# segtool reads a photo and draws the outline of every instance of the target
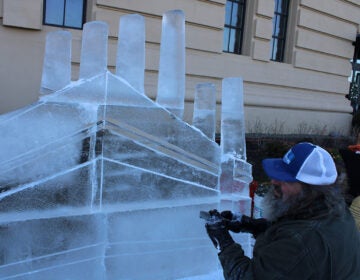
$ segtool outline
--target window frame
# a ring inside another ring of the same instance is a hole
[[[74,26],[68,25],[65,24],[66,16],[66,4],[68,0],[64,0],[64,4],[62,16],[62,24],[58,24],[48,23],[46,21],[46,8],[47,0],[44,0],[43,5],[43,25],[53,26],[60,27],[75,29],[82,30],[83,28],[83,26],[86,22],[86,14],[87,4],[87,0],[81,0],[83,1],[82,12],[81,27]]]
[[[243,54],[244,37],[246,21],[247,7],[247,0],[226,0],[225,7],[229,2],[231,3],[230,20],[229,24],[226,23],[226,18],[227,16],[225,8],[225,20],[223,34],[223,44],[222,51],[225,53],[229,53],[241,55]],[[238,7],[242,7],[241,12],[241,23],[233,25],[233,12],[234,4],[238,4]],[[235,32],[235,38],[239,35],[239,40],[236,44],[236,39],[234,42],[233,51],[229,50],[231,49],[230,45],[231,41],[231,31]],[[225,42],[226,33],[224,32],[228,32],[227,41]],[[223,47],[226,46],[226,49]]]
[[[274,12],[273,21],[273,30],[271,39],[270,44],[271,45],[270,58],[271,61],[280,62],[284,62],[286,55],[287,35],[289,23],[291,0],[275,0]],[[281,10],[279,12],[279,8],[284,1],[286,5],[286,11]],[[280,50],[279,48],[280,45]]]

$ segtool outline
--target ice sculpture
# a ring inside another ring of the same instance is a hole
[[[216,90],[214,84],[208,83],[202,83],[197,85],[194,98],[194,109],[192,125],[196,127],[202,131],[206,136],[214,141],[215,139],[216,115]]]
[[[163,28],[172,32],[164,32],[161,41],[168,47],[159,51],[165,67],[160,65],[158,103],[148,98],[143,91],[145,43],[144,20],[138,15],[128,15],[121,18],[120,28],[137,30],[138,38],[133,38],[135,33],[121,29],[118,50],[116,76],[107,70],[107,25],[102,22],[91,22],[84,25],[79,80],[70,83],[71,36],[69,32],[61,31],[48,34],[46,46],[41,89],[42,97],[34,104],[0,117],[1,138],[0,143],[0,279],[147,279],[222,279],[215,250],[206,235],[199,211],[219,207],[221,201],[231,201],[232,210],[249,209],[248,195],[245,190],[252,171],[240,169],[246,164],[244,147],[238,151],[236,138],[219,146],[213,140],[215,112],[214,107],[195,106],[194,113],[199,129],[205,109],[209,114],[205,118],[207,134],[181,120],[183,102],[172,91],[179,86],[180,93],[185,87],[172,81],[184,74],[184,19],[181,11],[169,11],[164,15]],[[232,112],[225,110],[222,133],[228,137],[240,132],[238,138],[240,145],[244,144],[243,125],[239,131],[230,132],[242,121],[239,115],[232,119]],[[222,197],[219,181],[222,166],[232,181],[241,182],[241,190],[232,193],[227,190]],[[239,88],[228,90],[223,99],[242,93]],[[243,110],[240,100],[235,110]],[[169,48],[175,50],[173,54],[165,53]],[[225,160],[221,150],[226,152]],[[180,65],[179,70],[173,64]]]
[[[163,106],[180,118],[184,117],[183,116],[185,91],[185,20],[184,13],[179,10],[173,10],[165,13],[163,17],[160,52],[159,73],[157,98],[156,99],[157,103]]]

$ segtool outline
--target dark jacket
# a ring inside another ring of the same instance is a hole
[[[257,238],[254,248],[252,259],[246,257],[240,245],[234,244],[226,248],[218,255],[223,268],[225,279],[229,280],[242,279],[257,279],[261,280],[274,279],[304,280],[308,279],[319,280],[339,280],[343,279],[350,280],[360,279],[360,234],[349,211],[346,208],[341,216],[316,217],[315,219],[290,219],[286,218],[278,221]]]
[[[340,149],[339,151],[344,163],[347,175],[347,178],[349,189],[346,191],[354,198],[360,195],[360,171],[359,173],[360,166],[360,154],[350,150],[351,149]]]

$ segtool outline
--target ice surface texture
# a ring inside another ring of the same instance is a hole
[[[177,10],[166,12],[163,16],[162,27],[160,53],[159,71],[158,90],[157,97],[156,99],[157,103],[163,106],[176,115],[181,118],[183,117],[185,90],[185,17],[183,11]]]
[[[0,117],[1,138],[0,143],[0,279],[7,279],[209,279],[221,279],[216,252],[206,234],[203,223],[198,216],[199,211],[218,207],[221,200],[219,185],[221,165],[227,166],[235,180],[238,176],[231,164],[222,163],[221,148],[214,142],[215,122],[215,88],[208,86],[210,104],[206,104],[204,97],[198,97],[194,111],[197,129],[181,120],[184,98],[184,14],[180,11],[170,11],[164,14],[162,42],[170,52],[161,51],[158,103],[149,99],[143,91],[144,71],[144,19],[138,15],[129,15],[120,20],[119,44],[115,75],[107,70],[107,25],[102,22],[91,22],[84,25],[79,81],[70,82],[71,34],[63,31],[50,33],[47,38],[41,89],[42,95],[37,103]],[[248,197],[233,196],[229,199],[231,207],[248,204]],[[238,162],[234,155],[229,155],[229,163]],[[127,29],[138,30],[134,34]]]
[[[194,101],[194,109],[193,120],[192,124],[203,132],[207,136],[214,141],[215,139],[216,115],[216,89],[214,84],[208,83],[201,83],[196,86],[195,96]]]

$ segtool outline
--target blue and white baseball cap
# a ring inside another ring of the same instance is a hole
[[[337,176],[337,172],[335,164],[331,155],[327,151],[320,147],[311,143],[303,142],[294,146],[287,152],[283,158],[274,158],[264,159],[262,163],[264,169],[267,175],[271,178],[279,181],[292,182],[298,181],[314,185],[329,185],[335,183]]]

